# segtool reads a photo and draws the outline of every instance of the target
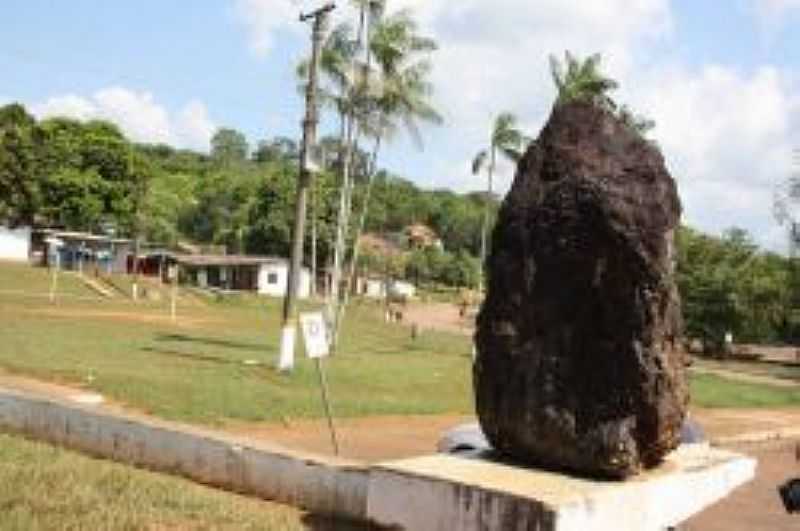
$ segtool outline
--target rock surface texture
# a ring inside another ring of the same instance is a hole
[[[501,209],[492,240],[487,295],[479,315],[476,336],[478,354],[473,368],[477,413],[484,432],[497,451],[525,463],[601,477],[624,478],[660,463],[664,455],[677,446],[688,400],[683,352],[680,348],[680,304],[674,280],[673,237],[682,211],[675,185],[658,150],[608,112],[583,102],[557,105],[536,143],[529,148],[519,165],[514,183]]]

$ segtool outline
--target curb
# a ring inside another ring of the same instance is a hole
[[[345,460],[296,452],[278,446],[166,421],[138,417],[122,413],[108,413],[87,406],[0,387],[0,428],[95,456],[156,471],[184,477],[200,483],[291,505],[327,516],[360,520],[366,519],[369,472],[367,467]]]

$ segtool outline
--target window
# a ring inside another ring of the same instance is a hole
[[[268,273],[267,279],[267,283],[271,285],[274,285],[278,283],[278,274],[276,273]]]

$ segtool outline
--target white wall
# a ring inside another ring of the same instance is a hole
[[[416,289],[413,284],[403,281],[399,280],[395,280],[391,283],[389,291],[392,296],[409,297],[414,297],[415,295]]]
[[[13,229],[0,225],[0,259],[20,261],[27,261],[29,258],[31,235],[31,231],[30,227],[18,227]]]
[[[286,294],[288,282],[288,264],[284,263],[272,263],[268,264],[262,264],[259,269],[258,278],[258,292],[263,295],[278,297],[282,297]],[[302,268],[300,278],[300,284],[298,288],[298,298],[308,298],[310,295],[310,287],[311,279],[308,269]]]
[[[208,284],[207,277],[208,279],[207,268],[201,268],[197,270],[197,285],[201,288],[206,288]]]
[[[385,297],[386,293],[385,286],[385,281],[377,279],[366,279],[364,284],[365,286],[364,295],[369,298],[381,298]]]

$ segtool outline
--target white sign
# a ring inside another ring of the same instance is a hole
[[[312,312],[310,313],[300,313],[300,322],[304,339],[307,354],[309,358],[321,358],[329,355],[329,347],[327,329],[322,312]]]

